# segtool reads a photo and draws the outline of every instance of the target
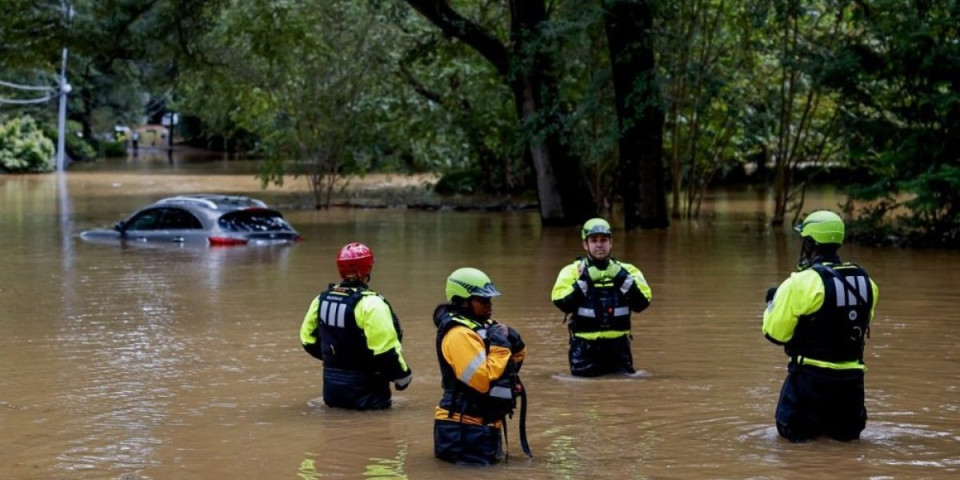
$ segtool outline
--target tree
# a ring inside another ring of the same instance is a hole
[[[448,35],[467,44],[494,66],[510,89],[514,98],[517,115],[528,139],[529,156],[535,169],[542,222],[547,225],[562,225],[579,223],[596,214],[595,201],[583,177],[579,160],[570,149],[570,130],[562,116],[558,81],[554,74],[555,51],[547,34],[549,24],[544,0],[510,0],[510,44],[509,48],[493,34],[455,11],[446,0],[406,0],[408,4]]]
[[[745,12],[750,0],[716,1],[685,0],[669,4],[663,8],[660,43],[661,61],[667,80],[667,147],[671,176],[671,209],[673,218],[697,218],[704,194],[717,173],[726,166],[740,164],[751,147],[744,139],[745,105],[756,100],[752,93],[757,90],[753,58],[758,55],[749,47],[753,26]]]
[[[830,5],[817,1],[806,3],[801,0],[773,0],[772,19],[766,26],[774,43],[769,46],[777,48],[776,55],[759,70],[777,81],[764,109],[776,113],[773,143],[765,150],[772,153],[775,171],[774,184],[774,210],[770,223],[775,226],[783,225],[791,200],[795,201],[794,209],[794,222],[801,212],[805,182],[798,189],[794,188],[794,174],[801,166],[820,167],[837,152],[832,146],[836,138],[836,114],[834,94],[813,81],[811,72],[817,56],[828,55],[844,33],[845,21],[842,11],[834,11]]]
[[[616,100],[619,129],[620,163],[620,178],[626,228],[664,228],[668,226],[663,167],[663,135],[664,115],[659,83],[657,79],[654,57],[653,20],[653,1],[605,0],[606,12],[606,26]]]
[[[69,118],[81,123],[84,139],[93,138],[96,119],[113,118],[118,123],[138,123],[146,113],[143,99],[152,91],[166,98],[174,86],[178,59],[199,54],[194,48],[194,39],[203,34],[210,24],[209,20],[217,13],[225,0],[145,0],[131,1],[109,0],[70,0],[74,14],[71,18],[63,14],[61,1],[39,1],[12,0],[12,5],[4,5],[4,10],[17,13],[0,17],[0,65],[11,69],[20,77],[35,78],[44,71],[49,78],[59,72],[62,48],[68,48],[67,77],[72,87],[68,107]]]
[[[860,177],[850,190],[853,202],[849,211],[860,219],[852,232],[870,241],[887,242],[890,237],[898,237],[904,242],[927,245],[960,245],[960,142],[960,64],[960,34],[957,29],[960,6],[956,1],[937,0],[914,2],[877,0],[858,2],[848,17],[856,27],[832,56],[824,57],[818,73],[821,84],[840,92],[844,140],[852,160],[872,174]]]
[[[208,54],[226,60],[219,64],[197,63],[187,66],[188,76],[183,81],[184,100],[179,104],[185,111],[208,119],[224,128],[239,128],[255,133],[260,140],[256,150],[266,157],[258,174],[264,183],[282,184],[285,174],[304,175],[310,184],[316,209],[329,207],[333,192],[341,185],[346,173],[364,171],[369,145],[377,142],[376,113],[384,107],[384,80],[391,77],[390,47],[396,40],[368,4],[349,0],[337,0],[317,4],[302,2],[236,2],[224,11],[217,25],[203,41]]]

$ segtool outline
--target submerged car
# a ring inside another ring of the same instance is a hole
[[[119,222],[111,229],[100,229],[83,232],[81,238],[92,241],[115,241],[165,243],[203,243],[213,246],[290,244],[301,241],[302,237],[283,217],[281,213],[271,209],[261,200],[242,196],[207,194],[176,196],[162,199],[139,210],[126,219]]]

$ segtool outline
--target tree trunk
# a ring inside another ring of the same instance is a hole
[[[663,163],[663,142],[664,112],[656,79],[652,36],[653,8],[647,0],[604,0],[606,15],[606,28],[610,53],[619,127],[620,165],[620,177],[626,228],[665,228],[669,225]]]
[[[528,147],[536,175],[541,217],[543,225],[570,225],[580,223],[596,214],[596,203],[581,171],[580,159],[573,155],[566,140],[568,134],[559,118],[559,91],[557,79],[550,72],[551,54],[544,44],[539,32],[547,18],[544,0],[510,0],[512,44],[510,50],[498,39],[478,25],[468,20],[452,9],[446,0],[405,0],[414,8],[448,35],[457,38],[474,49],[494,66],[511,89],[515,99],[517,115],[530,140]],[[526,69],[520,69],[519,65],[531,65]]]
[[[517,104],[518,114],[523,125],[540,125],[547,132],[533,131],[533,138],[541,139],[530,141],[531,156],[537,175],[537,189],[540,202],[542,223],[546,225],[567,225],[581,223],[597,214],[595,200],[583,173],[579,159],[570,150],[569,132],[560,116],[559,88],[553,65],[554,55],[540,33],[547,20],[544,0],[511,0],[511,36],[513,52],[511,56],[516,64],[512,69],[516,72],[511,84]],[[523,70],[519,65],[531,65]]]

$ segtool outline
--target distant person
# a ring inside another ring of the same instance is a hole
[[[560,271],[550,296],[555,306],[568,315],[569,343],[569,359],[571,374],[575,376],[591,377],[614,373],[635,374],[631,349],[631,312],[641,312],[649,306],[652,295],[651,290],[640,270],[632,264],[621,262],[610,255],[613,246],[612,233],[609,223],[601,218],[593,218],[584,224],[581,231],[582,246],[586,253],[586,257],[579,257]]]
[[[404,358],[401,345],[402,331],[398,319],[385,299],[368,288],[374,261],[374,253],[363,243],[349,243],[340,250],[337,260],[337,268],[342,280],[339,284],[332,284],[311,303],[300,329],[300,340],[305,350],[314,357],[323,361],[323,398],[326,405],[339,408],[362,410],[386,409],[391,406],[390,382],[398,391],[408,388],[412,378],[412,372]]]
[[[135,130],[132,134],[132,146],[134,153],[137,153],[138,151],[139,136],[139,132]]]
[[[518,391],[518,373],[526,354],[526,348],[519,334],[514,330],[492,319],[492,297],[501,295],[486,274],[476,268],[460,268],[452,273],[447,280],[445,289],[447,302],[436,307],[433,317],[437,330],[436,348],[440,369],[443,395],[435,411],[434,436],[436,458],[459,464],[490,465],[503,459],[501,432],[507,415],[512,414],[515,404],[514,396]],[[525,444],[525,436],[521,435],[521,441]]]
[[[790,358],[776,411],[776,426],[780,435],[793,442],[807,441],[822,435],[841,441],[857,440],[866,423],[867,413],[864,403],[864,373],[863,350],[878,297],[878,288],[863,269],[855,264],[841,261],[837,253],[843,241],[845,229],[842,219],[835,213],[823,210],[810,213],[796,229],[803,238],[798,269],[778,287],[769,289],[766,296],[767,306],[763,318],[762,332],[768,340],[783,347]]]

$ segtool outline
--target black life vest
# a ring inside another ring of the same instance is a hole
[[[585,296],[585,301],[572,315],[569,322],[569,327],[572,333],[586,333],[612,330],[617,331],[630,331],[630,311],[628,299],[610,280],[604,283],[595,283]],[[611,268],[617,261],[611,258],[606,269]],[[589,268],[587,261],[581,258],[584,268]]]
[[[853,263],[845,263],[833,266],[816,263],[810,267],[817,272],[823,282],[825,290],[823,304],[819,310],[813,314],[800,317],[792,339],[785,347],[787,354],[793,357],[799,356],[830,362],[841,362],[858,361],[862,363],[865,339],[868,334],[870,318],[873,302],[873,291],[869,276],[863,269]]]
[[[472,329],[484,341],[485,353],[489,354],[490,344],[486,337],[487,324],[482,324],[462,315],[442,310],[445,306],[440,306],[435,314],[438,329],[436,347],[441,375],[441,384],[443,391],[439,406],[447,410],[451,415],[456,414],[478,418],[482,418],[484,423],[491,423],[502,419],[513,412],[516,404],[515,393],[516,368],[513,361],[509,361],[507,369],[499,379],[491,382],[490,389],[487,393],[480,393],[458,379],[452,367],[443,356],[442,343],[444,337],[453,327],[462,326]]]
[[[362,285],[331,284],[326,292],[320,294],[317,315],[318,330],[317,335],[321,344],[324,365],[330,367],[372,373],[375,369],[373,352],[368,348],[365,333],[356,323],[355,308],[364,296],[377,294]],[[392,320],[399,339],[402,340],[402,331],[398,319],[391,309]]]

